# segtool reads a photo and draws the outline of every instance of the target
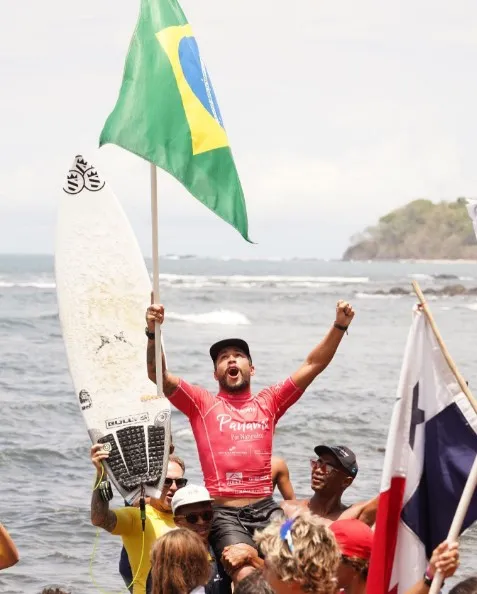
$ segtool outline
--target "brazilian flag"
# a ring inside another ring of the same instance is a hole
[[[249,241],[247,216],[245,200],[212,84],[191,28],[177,0],[141,0],[141,10],[126,60],[122,85],[115,108],[106,121],[100,137],[100,146],[110,142],[134,153],[170,173],[187,188],[189,192],[220,217],[238,230],[245,239]]]

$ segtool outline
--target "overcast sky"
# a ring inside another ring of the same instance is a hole
[[[477,195],[477,3],[473,0],[402,0],[392,3],[380,0],[300,1],[292,3],[281,0],[183,0],[182,6],[192,26],[211,77],[245,191],[252,237],[259,245],[248,245],[234,230],[213,215],[164,172],[159,172],[161,252],[250,257],[271,256],[340,257],[350,237],[391,209],[421,196],[436,200]],[[0,1],[0,252],[53,253],[56,204],[67,170],[75,154],[82,152],[105,176],[126,209],[145,254],[149,254],[150,242],[148,164],[113,145],[97,150],[99,133],[118,96],[124,61],[138,13],[138,0],[54,0]]]

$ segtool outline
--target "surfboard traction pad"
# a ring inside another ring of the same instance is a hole
[[[162,489],[166,473],[162,470],[167,463],[170,445],[170,411],[163,410],[156,417],[154,425],[135,424],[112,431],[105,435],[95,428],[89,431],[92,442],[103,444],[103,448],[108,452],[109,456],[104,462],[109,476],[122,496],[130,503],[139,495],[141,485],[145,486],[147,495],[156,496]]]

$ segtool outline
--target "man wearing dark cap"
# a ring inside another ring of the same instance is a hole
[[[311,471],[311,488],[315,494],[309,499],[283,502],[282,507],[289,516],[293,515],[299,507],[307,507],[312,513],[321,517],[324,523],[328,525],[339,519],[359,519],[370,526],[374,524],[377,510],[378,498],[348,506],[341,501],[343,493],[352,483],[358,472],[358,467],[355,454],[347,446],[319,445],[313,449],[317,457],[310,459]]]
[[[248,343],[238,337],[219,341],[209,348],[214,367],[214,377],[219,385],[219,392],[215,395],[200,387],[192,385],[168,372],[163,358],[163,392],[177,408],[189,418],[196,442],[206,487],[214,501],[214,516],[210,538],[217,559],[221,559],[226,547],[231,577],[235,583],[250,573],[256,565],[257,554],[253,537],[254,530],[265,528],[273,515],[283,513],[272,497],[271,455],[273,434],[278,421],[290,406],[296,402],[311,383],[330,363],[355,313],[348,302],[338,301],[334,322],[324,338],[310,353],[302,365],[286,381],[267,387],[254,396],[251,391],[251,378],[255,372]],[[148,344],[148,374],[151,381],[156,382],[154,331],[155,322],[162,324],[164,317],[163,305],[151,305],[146,312]],[[234,550],[241,562],[234,563]],[[243,551],[249,551],[244,559]]]

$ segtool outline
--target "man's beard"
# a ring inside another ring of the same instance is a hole
[[[226,392],[232,393],[236,393],[244,391],[249,388],[250,384],[250,380],[244,379],[239,384],[229,385],[227,382],[225,376],[219,380],[219,384],[222,390]]]

